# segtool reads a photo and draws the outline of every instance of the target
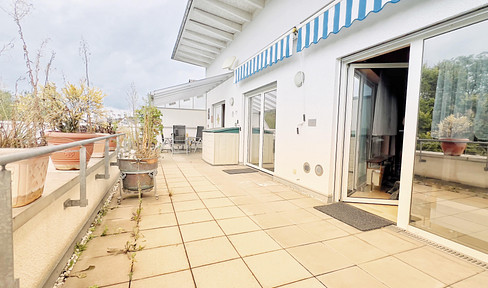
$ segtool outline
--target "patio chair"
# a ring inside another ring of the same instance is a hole
[[[196,136],[191,140],[190,145],[190,150],[193,146],[194,147],[194,151],[195,153],[199,145],[201,146],[202,140],[202,136],[204,127],[202,126],[197,126],[197,129]]]
[[[184,149],[187,154],[188,152],[188,148],[186,136],[186,126],[184,125],[173,125],[172,142],[171,147],[172,149],[172,153],[174,153],[176,147],[179,149]]]
[[[172,143],[173,139],[172,138],[164,137],[164,134],[161,134],[161,138],[162,142],[161,147],[161,152],[163,152],[165,150],[172,150]]]

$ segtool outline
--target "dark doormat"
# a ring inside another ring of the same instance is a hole
[[[319,206],[313,207],[316,209],[332,217],[353,227],[362,231],[367,231],[376,229],[390,225],[395,224],[388,220],[368,212],[344,203],[343,202],[333,203],[333,204]]]
[[[231,169],[223,170],[221,171],[225,172],[229,174],[237,174],[252,173],[257,172],[257,170],[249,168],[243,168],[241,169]]]

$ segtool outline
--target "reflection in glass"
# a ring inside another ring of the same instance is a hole
[[[249,135],[248,139],[249,143],[248,148],[249,146],[248,157],[248,163],[256,165],[259,165],[259,152],[260,130],[260,126],[261,104],[261,96],[257,95],[249,98],[249,113],[250,111],[249,120]]]
[[[275,155],[275,142],[276,120],[276,90],[273,90],[264,94],[264,125],[263,129],[264,133],[263,138],[263,168],[264,168],[270,171],[274,171]]]
[[[488,43],[482,36],[488,29],[488,20],[425,40],[419,104],[418,130],[417,135],[418,139],[414,170],[414,178],[410,219],[411,225],[433,233],[484,252],[488,252],[488,173],[485,169],[487,164],[488,130]]]

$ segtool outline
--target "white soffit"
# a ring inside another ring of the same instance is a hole
[[[191,97],[200,96],[208,92],[224,82],[233,76],[233,72],[229,72],[227,73],[190,82],[166,88],[156,90],[151,93],[153,100],[153,104],[156,106],[161,106],[169,103],[191,98]]]
[[[265,7],[265,0],[188,0],[187,6],[171,58],[175,60],[203,67],[209,66],[234,38],[236,34],[242,31],[243,25],[252,20],[254,14]]]

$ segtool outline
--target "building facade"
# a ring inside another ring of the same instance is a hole
[[[207,127],[240,127],[239,161],[273,175],[275,179],[289,184],[329,202],[353,202],[398,205],[397,226],[483,261],[488,262],[488,43],[484,38],[488,31],[488,3],[484,0],[461,1],[457,0],[355,0],[329,1],[309,0],[299,3],[290,0],[246,1],[189,0],[172,59],[205,67],[207,76],[212,77],[233,70],[234,76],[211,90],[206,94]],[[454,148],[445,148],[448,144],[467,147],[458,157]]]

